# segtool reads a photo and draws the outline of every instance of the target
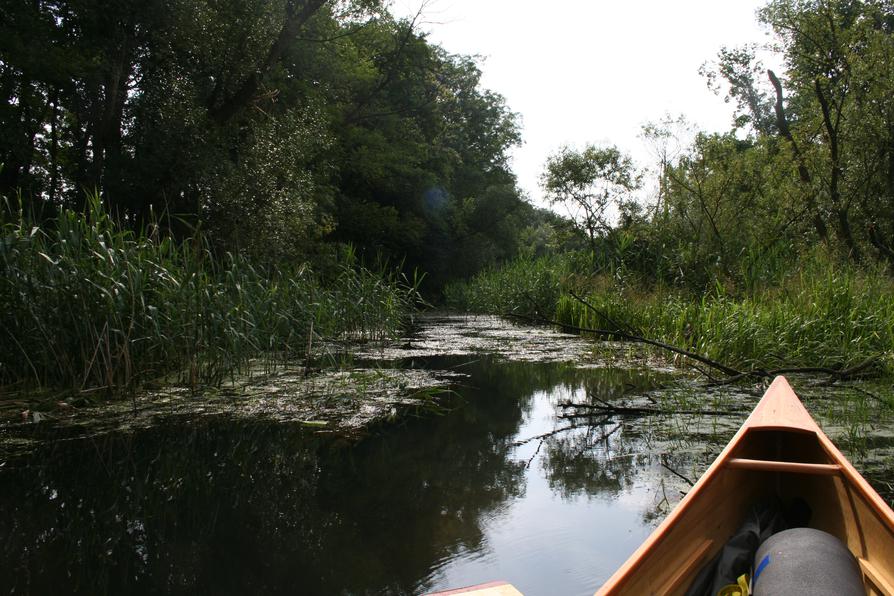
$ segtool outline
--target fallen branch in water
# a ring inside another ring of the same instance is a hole
[[[735,369],[695,353],[661,342],[619,331],[579,327],[544,318],[535,318],[515,313],[508,313],[504,316],[515,317],[535,323],[544,323],[558,326],[564,329],[616,338],[636,343],[642,343],[660,348],[698,361],[706,365],[721,371],[728,375],[738,375],[743,373]]]
[[[679,478],[688,483],[690,487],[695,485],[694,481],[682,474],[678,472],[669,466],[666,461],[667,459],[666,454],[662,454],[661,459],[661,465],[667,470]]]
[[[868,369],[879,361],[875,358],[870,358],[865,361],[857,365],[844,369],[833,369],[825,367],[780,368],[764,372],[764,376],[773,376],[792,373],[815,374],[827,374],[840,379],[844,379],[852,377]]]
[[[541,438],[534,453],[530,456],[525,465],[525,469],[529,469],[533,462],[533,461],[539,453],[541,449],[546,438]]]
[[[790,367],[767,370],[758,369],[737,374],[721,380],[712,380],[707,386],[719,386],[734,383],[748,377],[761,378],[772,378],[779,375],[792,374],[825,374],[830,376],[832,381],[846,380],[854,377],[866,370],[877,363],[877,359],[871,358],[859,364],[845,369],[833,369],[826,367]]]
[[[609,420],[606,416],[604,419],[598,422],[590,422],[586,424],[575,424],[565,427],[559,428],[549,432],[534,436],[518,441],[511,443],[510,446],[516,447],[521,446],[536,440],[542,440],[567,431],[584,428],[590,428],[596,426],[603,426],[609,424]]]
[[[651,407],[632,407],[615,405],[596,398],[591,398],[600,403],[592,404],[587,404],[571,402],[562,402],[558,404],[560,408],[589,410],[593,413],[585,414],[561,414],[559,418],[581,418],[589,416],[619,415],[624,416],[637,416],[678,414],[701,415],[740,415],[746,411],[740,409],[724,410],[683,410],[675,408]]]
[[[876,394],[861,388],[851,385],[838,385],[841,387],[846,388],[866,396],[870,398],[883,405],[890,406],[892,402]]]
[[[636,331],[628,325],[622,325],[615,321],[602,311],[603,310],[598,309],[589,302],[574,292],[569,290],[569,294],[576,300],[587,307],[591,311],[617,329],[625,332],[632,335],[636,335]]]
[[[692,359],[718,370],[728,375],[733,375],[740,374],[740,371],[696,353],[662,342],[646,338],[629,332],[615,331],[613,335],[621,337],[626,340],[655,346]],[[617,328],[621,328],[618,324],[610,320],[590,303],[573,292],[569,292],[571,296],[586,307],[599,316],[610,321]]]
[[[751,372],[744,372],[736,375],[732,375],[724,379],[714,379],[709,377],[709,381],[706,385],[709,387],[718,387],[736,383],[746,378],[754,376],[755,373]]]

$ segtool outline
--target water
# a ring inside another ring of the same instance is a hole
[[[653,504],[654,496],[647,483],[637,482],[631,471],[632,458],[625,453],[621,437],[607,436],[614,426],[592,432],[571,432],[526,442],[511,449],[506,455],[507,462],[517,467],[521,475],[515,497],[507,500],[483,519],[480,543],[451,553],[435,566],[418,586],[441,588],[479,583],[498,578],[507,579],[526,594],[591,594],[650,532],[651,525],[642,512]],[[556,405],[558,401],[582,397],[583,379],[533,390],[523,409],[520,424],[511,433],[516,442],[551,432],[556,428]],[[600,450],[606,461],[614,454],[616,460],[592,467],[572,461],[573,452]],[[613,381],[619,384],[637,375],[616,374]]]
[[[701,403],[737,409],[742,415],[563,418],[565,402],[620,401],[648,405],[657,394],[666,406],[693,400],[692,392],[676,391],[671,372],[644,367],[593,366],[579,349],[575,365],[548,356],[555,350],[541,350],[541,360],[476,344],[464,351],[433,355],[439,350],[417,351],[425,338],[443,332],[457,336],[470,329],[463,321],[436,321],[412,340],[411,353],[381,353],[380,367],[451,372],[455,396],[441,416],[425,411],[373,427],[360,437],[337,438],[287,420],[222,413],[176,413],[155,424],[88,435],[48,431],[32,451],[0,460],[0,590],[18,593],[413,594],[500,579],[509,581],[526,594],[592,594],[656,526],[689,486],[680,476],[697,477],[738,427],[757,396],[731,393],[697,396]],[[467,336],[480,338],[496,328],[492,323]]]

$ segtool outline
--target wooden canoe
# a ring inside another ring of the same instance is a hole
[[[748,419],[718,457],[669,516],[597,592],[597,596],[628,594],[683,594],[702,566],[710,560],[736,530],[752,504],[762,498],[775,495],[785,499],[800,497],[807,501],[813,512],[810,526],[833,534],[845,543],[859,562],[868,594],[894,595],[894,512],[824,434],[797,397],[784,377],[777,377]]]

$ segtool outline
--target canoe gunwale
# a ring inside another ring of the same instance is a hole
[[[866,571],[863,576],[878,588],[880,593],[893,595],[891,582],[866,558],[869,554],[860,517],[857,513],[856,499],[863,505],[867,515],[873,516],[894,542],[894,512],[827,437],[809,414],[783,377],[777,377],[743,425],[677,506],[596,593],[600,596],[629,593],[628,585],[653,555],[660,561],[668,556],[668,548],[662,548],[672,531],[690,510],[699,510],[694,505],[720,479],[728,472],[740,474],[763,473],[802,474],[806,477],[827,477],[842,485],[849,502],[841,504],[855,520],[861,552],[854,553]],[[778,431],[780,436],[800,437],[797,441],[814,443],[815,456],[826,461],[784,461],[759,457],[732,457],[751,439],[766,431]],[[727,537],[720,540],[710,536],[691,534],[699,541],[680,562],[681,571],[673,574],[672,580],[662,586],[662,592],[671,593],[683,592],[685,581],[693,576],[690,570],[716,552]]]

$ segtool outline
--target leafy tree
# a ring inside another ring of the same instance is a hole
[[[818,212],[834,232],[838,243],[851,258],[859,261],[864,253],[861,238],[880,241],[877,231],[880,224],[890,230],[891,199],[880,202],[874,197],[891,195],[884,180],[891,176],[891,127],[886,130],[888,111],[879,100],[880,94],[888,92],[892,83],[892,71],[882,63],[894,46],[892,35],[892,7],[889,2],[873,2],[853,0],[772,0],[761,13],[761,19],[772,27],[781,40],[788,70],[786,81],[774,80],[778,96],[777,104],[781,106],[781,88],[787,85],[790,89],[789,110],[792,114],[790,141],[797,144],[802,155],[802,180],[812,185]],[[869,134],[865,122],[883,124]]]
[[[708,135],[700,133],[691,147],[665,169],[667,193],[665,207],[652,219],[648,235],[654,254],[648,266],[660,279],[702,290],[717,280],[751,283],[773,281],[777,273],[775,255],[790,251],[793,239],[802,236],[804,223],[800,206],[794,201],[784,199],[798,190],[790,176],[791,166],[789,153],[780,150],[776,137],[764,137],[757,140],[740,140],[733,133]]]
[[[438,286],[450,276],[471,274],[494,259],[511,257],[516,249],[515,233],[505,233],[510,221],[529,208],[521,198],[508,165],[508,149],[521,140],[516,115],[509,111],[500,95],[480,89],[481,72],[471,59],[449,54],[425,41],[412,27],[412,23],[384,19],[338,42],[355,66],[360,56],[378,57],[363,66],[359,76],[344,80],[332,102],[334,126],[338,131],[332,161],[339,166],[335,219],[340,222],[331,238],[357,245],[367,253],[382,253],[428,271],[431,286]]]
[[[725,81],[727,88],[726,102],[735,102],[736,108],[734,123],[736,129],[750,127],[757,135],[771,135],[776,133],[776,122],[773,111],[773,104],[767,85],[764,66],[756,57],[756,46],[752,44],[737,48],[721,48],[715,64],[704,63],[699,71],[707,80],[710,88],[719,94],[721,90],[721,80]]]
[[[580,151],[565,147],[548,159],[540,181],[550,205],[564,205],[570,217],[587,236],[592,254],[596,258],[600,237],[615,237],[612,217],[641,185],[641,175],[636,169],[631,159],[614,147],[600,147],[589,145]]]
[[[889,3],[839,0],[772,0],[759,15],[776,34],[787,65],[784,73],[764,72],[753,47],[722,50],[714,66],[702,68],[713,87],[728,84],[728,100],[737,106],[734,130],[725,135],[699,135],[689,149],[671,156],[659,151],[659,197],[651,219],[640,220],[637,246],[641,268],[666,280],[701,289],[720,279],[749,283],[775,280],[790,257],[820,241],[838,249],[844,258],[860,261],[872,246],[875,255],[894,260],[890,239],[894,234],[891,218],[894,214],[892,134],[890,102],[881,100],[894,90],[894,72],[888,59],[894,52],[894,10]],[[660,146],[673,136],[669,125],[658,125],[647,130],[647,136]]]
[[[508,165],[508,149],[520,141],[518,121],[501,96],[480,88],[480,71],[472,58],[455,56],[428,42],[411,20],[396,21],[378,0],[187,0],[99,3],[78,0],[40,0],[6,3],[0,21],[0,91],[6,100],[0,107],[0,194],[22,193],[25,200],[44,207],[81,206],[86,191],[98,190],[107,206],[135,228],[154,214],[167,213],[162,222],[174,235],[200,227],[209,232],[217,250],[248,252],[268,262],[327,254],[325,243],[351,243],[370,256],[376,254],[433,272],[432,280],[473,272],[493,260],[511,257],[517,249],[517,227],[530,208],[522,199]]]

